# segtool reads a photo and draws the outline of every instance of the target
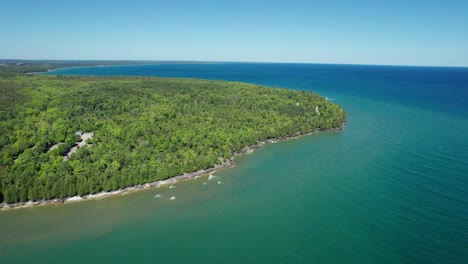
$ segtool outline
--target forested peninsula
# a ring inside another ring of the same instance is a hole
[[[247,146],[255,145],[260,141],[308,133],[319,130],[340,129],[346,116],[345,111],[339,106],[314,93],[284,89],[264,87],[247,83],[193,79],[142,77],[96,77],[23,74],[34,69],[46,70],[55,67],[40,65],[16,65],[12,66],[0,66],[0,203],[7,204],[30,201],[60,199],[122,189],[131,186],[164,180],[175,176],[210,168],[228,160]],[[82,141],[84,134],[89,136]]]

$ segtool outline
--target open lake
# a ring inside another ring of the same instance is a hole
[[[76,203],[0,211],[0,263],[468,263],[468,68],[415,67],[254,63],[212,63],[208,64],[169,64],[56,69],[48,74],[109,75],[127,75],[221,79],[317,92],[342,106],[348,112],[348,124],[343,132],[325,132],[265,146],[254,153],[236,158],[236,167],[214,173],[214,180],[203,177],[178,183],[175,188],[161,187],[103,199]]]

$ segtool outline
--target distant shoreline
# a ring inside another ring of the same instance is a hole
[[[158,61],[152,62],[139,62],[132,64],[131,60],[129,63],[119,64],[118,63],[114,64],[104,64],[88,65],[66,66],[59,66],[53,67],[49,69],[43,71],[31,72],[27,72],[24,74],[31,75],[47,73],[57,70],[62,69],[89,68],[96,67],[103,67],[126,66],[134,66],[157,65],[169,65],[192,64],[216,64],[221,62],[207,62],[185,61],[164,61],[156,62]]]
[[[235,166],[234,157],[251,153],[260,148],[265,144],[270,143],[275,143],[279,141],[283,141],[313,134],[316,132],[339,131],[343,130],[346,124],[346,120],[343,120],[340,127],[338,127],[327,129],[317,129],[307,132],[298,132],[291,135],[282,136],[274,138],[257,141],[257,144],[245,147],[240,150],[233,153],[231,158],[220,164],[215,165],[211,168],[198,170],[198,171],[190,173],[186,173],[163,180],[131,186],[121,189],[113,191],[96,193],[97,194],[90,194],[83,196],[77,196],[59,199],[32,201],[9,204],[4,203],[0,204],[0,210],[6,210],[26,208],[44,205],[59,204],[90,200],[98,198],[113,196],[123,194],[155,187],[159,187],[164,185],[173,184],[183,180],[193,179],[222,169],[230,168]]]

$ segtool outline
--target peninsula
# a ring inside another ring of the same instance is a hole
[[[26,75],[32,69],[48,70],[57,66],[17,64],[0,67],[0,207],[5,207],[9,204],[63,199],[76,196],[85,197],[93,194],[146,186],[159,181],[202,174],[224,166],[230,166],[232,155],[248,152],[248,146],[259,147],[262,143],[321,130],[341,129],[346,116],[345,111],[337,105],[314,93],[267,87],[245,83],[194,79],[144,77],[88,77],[82,76]],[[83,141],[81,135],[91,135]]]

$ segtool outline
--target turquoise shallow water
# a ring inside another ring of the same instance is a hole
[[[84,68],[57,70],[64,74],[101,74],[179,76],[237,80],[296,89],[314,90],[342,105],[348,111],[348,125],[343,132],[326,132],[266,146],[255,153],[237,158],[237,167],[215,173],[218,178],[211,180],[204,177],[179,183],[174,188],[162,187],[124,195],[79,203],[14,210],[0,212],[0,263],[72,263],[95,262],[113,263],[136,262],[173,263],[201,262],[216,263],[466,263],[468,259],[468,196],[467,191],[468,159],[468,69],[359,66],[334,65],[228,64],[206,65],[166,65]]]

